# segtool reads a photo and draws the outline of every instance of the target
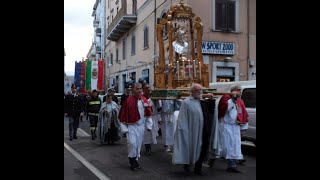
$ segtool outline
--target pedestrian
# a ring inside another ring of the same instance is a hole
[[[81,94],[80,96],[81,98],[82,107],[85,107],[87,102],[87,99],[85,94]],[[83,111],[81,115],[80,116],[80,121],[83,122],[83,117],[85,116],[84,112],[85,114],[85,108],[83,108]]]
[[[218,105],[219,131],[220,156],[227,160],[227,171],[237,173],[243,173],[243,171],[239,170],[236,165],[236,160],[243,160],[243,157],[241,149],[241,137],[240,132],[241,126],[246,124],[248,121],[248,114],[245,107],[244,103],[240,97],[241,93],[241,85],[239,84],[232,85],[230,90],[233,95],[227,94],[223,95],[220,100]]]
[[[98,94],[97,90],[94,89],[91,94],[91,96],[87,103],[87,112],[89,116],[90,126],[90,128],[92,140],[95,140],[96,136],[97,138],[96,131],[98,120],[98,118],[101,106],[101,100],[98,96]]]
[[[72,141],[74,139],[78,139],[77,136],[77,131],[79,124],[79,117],[84,114],[82,114],[84,108],[83,107],[82,100],[80,96],[78,95],[76,86],[72,84],[71,89],[71,94],[69,94],[65,95],[65,99],[64,108],[65,116],[67,116],[69,120],[69,133],[70,141]]]
[[[177,98],[175,102],[176,104],[175,106],[176,108],[174,112],[174,122],[173,120],[174,128],[173,126],[174,131],[173,134],[175,134],[177,124],[177,120],[179,113],[180,108],[183,101],[181,94],[178,94]]]
[[[125,87],[125,91],[124,94],[121,95],[120,105],[121,105],[125,102],[126,98],[130,96],[131,94],[132,85],[128,85]]]
[[[119,132],[120,126],[118,121],[119,109],[119,105],[113,101],[112,102],[112,97],[111,95],[107,95],[106,102],[102,104],[102,106],[99,115],[99,137],[101,144],[106,144],[104,143],[112,144],[120,140]]]
[[[112,100],[118,104],[119,104],[119,102],[118,97],[114,95],[115,91],[113,88],[109,88],[107,91],[107,94],[112,96]],[[106,96],[103,97],[103,102],[107,101],[106,100]]]
[[[177,100],[162,100],[161,115],[161,121],[160,119],[162,138],[162,142],[164,146],[166,152],[170,152],[172,151],[172,147],[174,143],[174,135],[175,129],[174,131],[175,123],[175,117],[174,112],[179,109],[178,108]]]
[[[131,170],[141,169],[141,165],[137,161],[140,156],[140,152],[144,136],[144,132],[146,123],[152,122],[151,118],[152,110],[150,105],[147,99],[143,96],[141,96],[142,92],[142,85],[139,83],[134,83],[132,91],[133,95],[128,97],[123,104],[120,109],[119,118],[120,122],[126,124],[128,130],[127,134],[128,154],[129,161]]]
[[[159,128],[158,125],[158,116],[159,112],[157,111],[161,108],[160,107],[156,105],[159,105],[156,100],[154,100],[150,99],[150,92],[151,92],[149,84],[145,83],[143,83],[142,87],[143,91],[143,95],[148,101],[152,108],[152,122],[146,123],[146,125],[144,135],[143,144],[145,145],[146,155],[149,155],[149,157],[152,153],[151,148],[151,144],[157,144],[157,137]]]
[[[173,164],[183,164],[185,172],[191,172],[190,168],[193,163],[194,165],[194,173],[202,177],[204,174],[202,170],[202,164],[206,158],[209,147],[209,141],[212,128],[213,115],[214,113],[215,100],[212,94],[208,94],[209,99],[200,101],[202,88],[201,84],[193,83],[191,89],[191,95],[182,102],[180,110],[177,121],[177,126],[174,138],[174,147],[172,160]]]

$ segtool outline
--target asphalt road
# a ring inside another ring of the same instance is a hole
[[[80,180],[110,179],[115,180],[141,180],[139,179],[166,180],[182,179],[184,180],[195,179],[210,180],[208,179],[223,180],[256,180],[256,151],[255,147],[244,145],[242,150],[244,155],[247,160],[244,165],[238,165],[238,168],[246,172],[243,174],[226,173],[226,161],[222,159],[216,160],[214,167],[210,168],[205,164],[203,166],[203,170],[206,174],[206,176],[200,177],[192,173],[185,173],[181,165],[175,165],[171,164],[172,154],[165,152],[161,142],[161,137],[158,137],[158,144],[152,146],[153,156],[146,156],[144,153],[144,147],[142,147],[141,154],[139,161],[142,167],[142,170],[130,171],[127,155],[126,139],[123,138],[115,144],[111,145],[101,145],[98,140],[91,140],[89,130],[89,122],[87,121],[80,122],[78,133],[78,139],[71,141],[69,140],[68,131],[68,121],[65,117],[64,124],[64,140],[65,144],[64,161],[64,180],[71,180],[75,179]]]

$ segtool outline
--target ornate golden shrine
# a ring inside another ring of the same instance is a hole
[[[159,46],[159,60],[154,72],[155,84],[155,89],[164,89],[168,90],[173,89],[184,89],[191,86],[191,84],[195,82],[200,84],[207,88],[209,87],[209,80],[208,65],[203,64],[203,58],[201,49],[203,29],[203,25],[200,18],[196,16],[192,11],[192,7],[180,1],[180,3],[172,5],[168,11],[166,19],[161,19],[156,26],[157,32],[157,39]],[[166,52],[167,54],[167,79],[165,74],[166,65]],[[168,38],[165,45],[164,34],[166,32]],[[195,43],[197,48],[195,53]]]

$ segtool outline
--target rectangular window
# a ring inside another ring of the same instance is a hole
[[[142,72],[142,77],[148,84],[149,82],[149,69],[144,69]]]
[[[134,55],[135,53],[135,37],[136,36],[132,35],[131,44],[131,55]]]
[[[244,102],[246,107],[251,108],[256,108],[256,88],[247,88],[243,90],[241,98]]]
[[[122,52],[123,60],[127,59],[126,58],[126,41],[124,38],[123,42],[122,46],[123,44],[123,50]]]
[[[215,0],[215,28],[216,30],[231,31],[235,31],[236,29],[236,1],[234,0]]]
[[[131,77],[130,75],[131,80],[136,80],[136,72],[131,72]]]
[[[144,49],[148,48],[149,46],[149,40],[148,35],[149,37],[148,33],[149,35],[148,31],[148,27],[145,27],[144,32]]]
[[[116,61],[119,61],[118,52],[118,47],[116,50]]]
[[[113,54],[111,52],[110,57],[110,64],[113,65]]]

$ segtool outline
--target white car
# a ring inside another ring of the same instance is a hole
[[[245,85],[241,86],[241,90],[242,88],[241,98],[244,102],[246,107],[246,109],[249,115],[249,118],[248,129],[244,131],[241,131],[241,136],[243,141],[250,141],[256,145],[256,85]]]

